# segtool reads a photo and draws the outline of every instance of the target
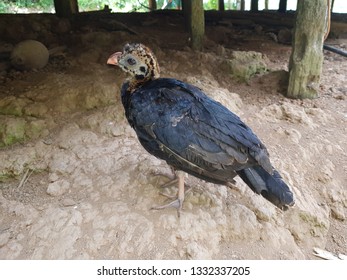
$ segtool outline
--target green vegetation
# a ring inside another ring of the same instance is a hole
[[[2,0],[0,3],[0,13],[21,13],[40,12],[52,12],[54,11],[54,7],[53,0]]]
[[[204,9],[206,10],[210,10],[214,9],[217,10],[218,8],[218,0],[210,0],[208,1],[204,1]]]
[[[106,4],[115,12],[142,11],[148,11],[148,0],[116,0],[91,0],[93,1],[85,0],[78,0],[79,11],[84,11],[99,10],[103,9]],[[53,0],[2,0],[0,3],[0,13],[17,13],[54,12],[54,4]],[[158,7],[162,7],[164,0],[158,2]]]
[[[106,4],[114,12],[145,12],[149,11],[149,1],[147,0],[78,0],[79,11],[83,11],[102,10]],[[51,13],[55,13],[53,0],[0,0],[0,13],[34,13],[38,12]],[[181,7],[181,0],[157,0],[157,9],[176,9]],[[204,0],[204,10],[218,9],[218,0]],[[238,0],[229,0],[225,2],[225,9],[236,9],[237,7]]]

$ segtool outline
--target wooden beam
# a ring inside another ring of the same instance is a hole
[[[313,0],[309,1],[298,1],[296,14],[296,18],[294,30],[293,46],[289,64],[289,83],[287,92],[287,96],[291,98],[313,98],[317,97],[318,93],[320,77],[322,71],[323,57],[323,39],[325,31],[325,20],[328,6],[326,0]]]

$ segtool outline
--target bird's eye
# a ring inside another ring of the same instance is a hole
[[[127,61],[128,64],[131,65],[135,65],[136,64],[136,60],[132,58],[128,58]]]

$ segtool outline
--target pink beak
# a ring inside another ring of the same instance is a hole
[[[118,62],[119,58],[122,54],[122,52],[117,52],[113,54],[108,58],[107,63],[107,64],[114,65],[118,65]]]

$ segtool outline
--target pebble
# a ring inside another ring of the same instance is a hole
[[[333,218],[337,220],[342,221],[346,220],[346,216],[344,212],[344,208],[339,202],[338,204],[334,204],[331,208],[331,214]]]
[[[0,234],[0,248],[7,244],[11,237],[11,235],[9,231],[6,231]]]
[[[252,195],[251,200],[254,205],[255,209],[253,209],[254,212],[259,220],[269,222],[274,215],[276,214],[276,210],[274,207],[270,206],[269,206],[267,202],[263,201],[263,198],[259,196],[253,196]]]
[[[69,198],[66,198],[62,200],[62,204],[64,207],[68,207],[76,205],[76,203],[73,199]]]
[[[46,193],[52,196],[60,196],[67,192],[70,186],[70,184],[68,181],[64,180],[60,180],[49,184]]]
[[[49,177],[49,181],[52,183],[58,180],[59,178],[59,176],[55,173],[50,173]]]

